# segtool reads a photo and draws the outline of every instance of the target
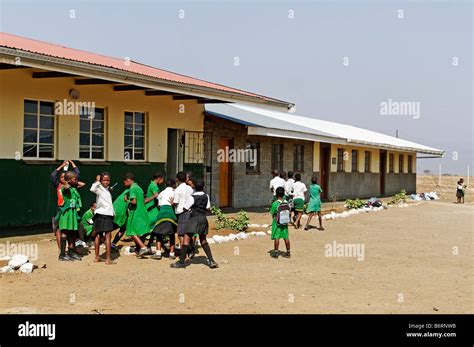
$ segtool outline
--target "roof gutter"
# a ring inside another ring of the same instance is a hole
[[[410,147],[401,146],[397,146],[385,144],[376,143],[364,141],[355,140],[347,139],[348,144],[349,143],[354,143],[363,145],[367,145],[372,147],[385,148],[397,150],[403,150],[407,151],[420,153],[431,154],[438,157],[442,157],[444,155],[444,151],[430,150],[424,150],[416,148]]]
[[[274,107],[278,109],[288,111],[295,104],[275,99],[267,99],[263,97],[255,96],[249,96],[239,93],[217,90],[213,88],[196,86],[190,86],[183,83],[165,80],[154,77],[139,74],[114,68],[60,58],[53,57],[41,54],[4,47],[0,47],[0,61],[6,63],[16,65],[16,58],[21,58],[21,66],[25,66],[73,74],[86,77],[106,79],[114,82],[131,84],[151,89],[155,89],[172,92],[179,94],[184,92],[189,95],[211,99],[218,99],[223,101],[244,103],[250,105],[266,105]]]

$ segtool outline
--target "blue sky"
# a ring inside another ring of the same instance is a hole
[[[41,1],[1,0],[0,30],[10,33],[116,57],[127,57],[146,64],[255,92],[296,103],[296,114],[350,124],[393,135],[398,128],[399,137],[447,151],[444,159],[419,159],[418,172],[427,169],[437,172],[441,162],[443,172],[465,175],[469,164],[473,171],[473,72],[472,68],[473,56],[473,7],[470,1],[216,1]],[[380,114],[380,103],[388,100],[420,103],[420,117]],[[239,66],[234,65],[234,57],[239,57]],[[344,57],[348,57],[349,65],[343,65]],[[70,10],[75,11],[75,18],[70,18]],[[452,65],[457,57],[457,66]]]

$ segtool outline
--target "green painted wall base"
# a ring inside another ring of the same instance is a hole
[[[51,164],[28,164],[21,160],[10,160],[2,159],[0,163],[0,176],[2,180],[2,197],[0,201],[0,228],[44,224],[51,223],[51,217],[56,214],[57,202],[56,193],[49,179],[51,172],[61,163]],[[154,163],[136,164],[120,162],[109,162],[105,164],[93,165],[88,165],[76,162],[81,172],[80,180],[86,183],[85,187],[80,190],[84,208],[83,213],[95,199],[95,195],[89,191],[91,185],[95,180],[96,175],[103,171],[111,172],[111,184],[119,183],[114,190],[114,197],[118,196],[123,190],[122,177],[126,172],[134,173],[137,182],[145,192],[154,172],[159,171],[165,173],[165,163]]]

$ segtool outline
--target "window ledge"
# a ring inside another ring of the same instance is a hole
[[[150,162],[138,161],[124,161],[122,162],[126,165],[131,165],[135,166],[139,165],[150,166],[151,164]]]
[[[27,165],[43,165],[58,164],[58,165],[63,162],[62,161],[58,161],[54,159],[47,159],[43,160],[39,159],[24,159],[23,157],[22,161]]]
[[[81,161],[77,161],[82,165],[89,166],[100,166],[107,165],[107,166],[111,165],[111,163],[107,161],[93,161],[83,160],[85,161],[79,160]]]
[[[260,175],[263,173],[259,172],[246,172],[246,175]]]

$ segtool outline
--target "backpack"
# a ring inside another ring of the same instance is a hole
[[[279,225],[288,225],[290,222],[290,212],[291,210],[289,205],[288,202],[284,201],[279,204],[276,214],[276,223]]]

